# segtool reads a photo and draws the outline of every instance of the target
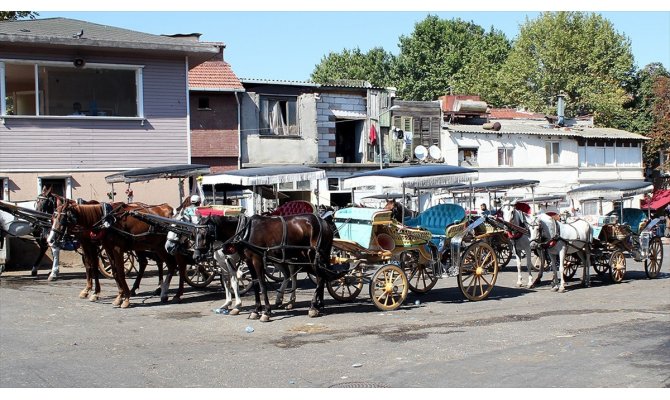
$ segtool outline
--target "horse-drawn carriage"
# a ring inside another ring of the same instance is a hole
[[[485,299],[494,287],[498,271],[498,261],[494,249],[485,241],[476,239],[475,231],[485,222],[486,218],[482,217],[473,222],[464,220],[465,211],[458,206],[452,207],[442,205],[419,214],[414,218],[405,219],[402,209],[400,216],[396,213],[390,223],[381,224],[371,239],[379,245],[384,245],[391,262],[397,265],[407,276],[407,288],[417,293],[425,293],[434,287],[438,279],[444,276],[457,276],[459,287],[466,298],[473,301]],[[444,165],[399,167],[362,173],[344,180],[344,186],[351,188],[378,185],[382,187],[401,188],[404,199],[408,188],[417,190],[430,187],[448,186],[458,182],[467,182],[477,177],[477,171],[460,167]],[[367,255],[361,252],[358,257],[365,259]],[[335,241],[334,248],[342,247]],[[341,227],[337,226],[341,236]]]
[[[660,218],[650,219],[648,214],[638,208],[624,207],[626,201],[632,201],[633,196],[649,193],[654,189],[650,182],[638,181],[616,181],[585,186],[569,191],[567,195],[583,204],[590,201],[597,203],[600,214],[594,217],[593,226],[593,238],[591,256],[591,262],[596,272],[600,276],[608,275],[613,282],[618,283],[624,279],[626,268],[626,258],[632,258],[636,261],[644,263],[645,272],[648,278],[656,278],[661,268],[663,257],[663,248],[660,234],[657,230]],[[619,208],[603,215],[602,202],[611,202]],[[573,264],[578,261],[571,258],[566,263]]]

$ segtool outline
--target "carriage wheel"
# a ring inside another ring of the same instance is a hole
[[[238,280],[238,287],[239,295],[242,296],[248,292],[252,288],[253,284],[253,280],[252,279],[251,274],[247,265],[243,260],[240,260],[237,265],[237,268],[240,272],[241,277]]]
[[[369,285],[369,293],[372,300],[376,307],[383,311],[387,311],[394,310],[401,306],[407,296],[409,286],[406,274],[401,268],[394,264],[387,264],[378,269],[374,274]]]
[[[565,280],[571,280],[575,275],[580,261],[578,257],[574,254],[566,254],[564,261],[564,267],[563,276]]]
[[[549,271],[550,265],[545,258],[542,257],[540,252],[536,249],[531,249],[531,256],[532,270],[535,272],[545,271]],[[521,259],[523,260],[525,257],[525,252],[521,250]]]
[[[284,279],[284,274],[281,268],[278,267],[273,264],[269,263],[267,263],[265,271],[266,277],[272,281],[277,282],[282,282]]]
[[[432,265],[429,265],[430,260],[424,258],[422,264],[422,257],[418,251],[405,251],[400,254],[400,264],[404,270],[408,278],[409,290],[415,293],[421,294],[426,293],[434,287],[438,279],[435,275],[434,269]]]
[[[363,287],[363,275],[362,271],[363,269],[360,264],[358,267],[350,271],[344,276],[335,280],[326,282],[326,287],[330,295],[336,300],[342,302],[351,302],[359,295]]]
[[[609,260],[602,251],[595,255],[592,251],[591,264],[598,275],[598,276],[602,277],[609,271],[610,267]]]
[[[649,254],[647,259],[645,259],[644,264],[645,272],[648,278],[656,278],[660,271],[663,259],[663,247],[661,239],[658,237],[654,237],[650,240],[649,249]]]
[[[110,259],[103,247],[99,253],[99,263],[98,267],[99,271],[105,278],[112,279],[114,278],[111,264]],[[130,277],[133,270],[136,270],[135,265],[136,255],[132,252],[128,252],[124,254],[124,264],[126,277]]]
[[[209,260],[193,265],[187,265],[186,272],[184,279],[191,286],[197,288],[203,288],[208,286],[213,280],[215,278],[217,266],[215,260]]]
[[[611,255],[609,259],[610,276],[613,282],[618,283],[623,281],[626,270],[626,260],[623,252],[619,250],[615,250]]]
[[[477,242],[466,249],[462,257],[459,268],[458,281],[459,287],[464,295],[468,300],[475,301],[481,300],[486,298],[494,287],[498,272],[498,264],[495,252],[491,246],[484,242]]]
[[[496,235],[491,238],[489,243],[494,250],[495,250],[498,261],[498,266],[499,270],[507,266],[510,261],[512,257],[512,246],[510,241],[507,237],[500,234],[501,235]]]

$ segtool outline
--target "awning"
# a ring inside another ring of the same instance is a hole
[[[331,111],[335,117],[340,119],[355,120],[360,120],[367,119],[367,115],[364,113],[353,111],[342,110],[338,110],[334,109],[336,110],[331,110]]]
[[[266,185],[272,185],[282,183],[324,179],[326,178],[326,172],[320,169],[302,166],[278,166],[274,167],[266,167],[250,168],[232,171],[221,174],[209,175],[203,176],[202,185],[212,184],[211,185],[224,183],[247,186]]]
[[[343,188],[345,189],[366,186],[378,186],[400,188],[411,188],[438,187],[441,185],[449,185],[460,182],[468,182],[471,180],[476,180],[478,176],[478,170],[444,164],[434,164],[430,165],[419,165],[403,167],[396,167],[385,169],[375,170],[357,174],[343,180]]]
[[[105,177],[106,183],[117,183],[121,182],[128,183],[147,181],[160,178],[184,178],[192,176],[198,176],[208,174],[211,172],[209,165],[195,164],[181,164],[179,165],[172,165],[157,167],[129,170],[114,174]]]
[[[607,200],[613,200],[625,197],[629,197],[642,194],[653,192],[653,183],[640,180],[620,180],[584,186],[577,188],[567,192],[567,196],[575,200],[596,199],[601,198]]]
[[[539,184],[539,180],[512,179],[514,180],[503,180],[480,182],[475,183],[470,186],[465,186],[458,191],[467,192],[472,189],[476,193],[499,192],[505,192],[512,189],[528,187],[535,187]]]
[[[646,200],[642,200],[641,204],[641,208],[646,209],[656,210],[661,209],[667,206],[670,202],[670,190],[659,190],[654,192],[651,199]]]

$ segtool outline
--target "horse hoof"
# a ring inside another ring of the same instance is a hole
[[[249,319],[256,320],[254,319],[259,319],[259,317],[258,313],[254,312],[252,312],[249,317]]]
[[[90,302],[95,302],[99,300],[99,296],[97,294],[93,294],[88,297],[88,298]]]
[[[288,303],[290,304],[287,304],[285,308],[287,309],[285,310],[292,310],[294,307],[293,303]]]
[[[168,297],[166,296],[161,296],[161,303],[168,303]]]
[[[229,315],[238,315],[240,314],[240,310],[237,308],[233,308],[235,309],[230,310]]]
[[[318,317],[319,315],[319,311],[316,309],[310,309],[308,313],[309,317],[311,318]]]
[[[122,298],[119,296],[118,295],[112,303],[112,305],[117,307],[120,306],[121,302],[122,302]]]
[[[38,270],[38,268],[34,266],[31,271],[31,276],[37,276]]]
[[[559,288],[558,287],[558,291],[559,293],[563,293],[567,292],[567,289],[563,287]]]
[[[260,322],[268,322],[270,321],[270,317],[266,314],[263,314],[260,318]]]
[[[84,299],[88,297],[89,297],[89,295],[88,291],[84,290],[81,293],[80,291],[79,297],[80,299]]]
[[[172,301],[173,303],[177,303],[177,304],[181,303],[182,300],[181,297],[174,297]]]
[[[121,303],[120,308],[124,309],[129,307],[130,305],[130,303],[129,298],[127,298]]]
[[[49,280],[49,282],[57,280],[59,276],[58,275],[58,274],[51,273],[51,275],[50,273],[47,279],[48,282]]]
[[[552,292],[556,292],[558,291],[558,287],[554,286],[552,288],[551,286],[551,290]]]

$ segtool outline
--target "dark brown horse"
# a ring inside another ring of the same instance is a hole
[[[180,285],[174,300],[178,301],[183,293],[183,277],[185,273],[185,263],[179,261],[174,257],[168,254],[164,247],[166,232],[157,231],[144,222],[127,214],[131,211],[137,211],[149,213],[165,217],[171,217],[173,212],[172,207],[166,204],[151,206],[139,203],[128,204],[119,202],[108,204],[79,204],[70,201],[58,206],[55,216],[50,240],[59,240],[66,232],[89,235],[93,242],[98,241],[109,255],[114,277],[118,287],[119,293],[113,304],[125,308],[130,305],[130,290],[125,280],[124,253],[131,251],[148,251],[156,254],[168,267],[168,275],[161,288],[161,302],[167,302],[167,294],[171,278],[174,274],[178,263],[180,270]],[[96,294],[100,292],[97,280],[97,268],[98,262],[97,251],[84,251],[84,256],[95,254],[95,259],[85,262],[87,269],[87,281],[89,272],[96,280]],[[91,290],[88,285],[86,290]]]
[[[407,218],[414,218],[417,214],[416,212],[411,210],[406,207],[400,202],[396,201],[396,199],[389,199],[384,207],[383,210],[391,210],[391,217],[397,221],[402,222]]]
[[[282,217],[274,217],[257,215],[247,218],[241,225],[236,218],[214,217],[201,221],[201,224],[210,224],[214,226],[206,235],[201,229],[196,236],[194,257],[198,258],[202,250],[210,248],[213,236],[227,245],[233,245],[246,261],[253,279],[256,307],[249,318],[256,319],[260,317],[261,322],[269,321],[271,313],[265,278],[265,269],[268,262],[285,267],[290,264],[300,267],[304,267],[306,272],[311,273],[317,277],[317,288],[312,300],[309,315],[314,317],[319,315],[319,309],[323,309],[323,301],[325,281],[334,279],[334,275],[330,268],[330,256],[333,238],[333,234],[328,224],[321,218],[312,213]],[[261,304],[261,294],[264,300],[264,308]]]

